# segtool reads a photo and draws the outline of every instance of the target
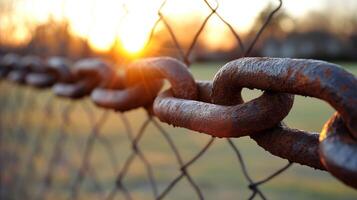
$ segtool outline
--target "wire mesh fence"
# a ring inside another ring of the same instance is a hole
[[[242,176],[244,180],[236,189],[240,199],[265,199],[269,198],[261,187],[277,177],[293,165],[293,161],[282,161],[282,165],[269,173],[261,174],[259,179],[253,178],[249,167],[245,161],[244,154],[240,152],[240,145],[250,139],[244,139],[239,143],[238,139],[228,138],[224,139],[202,134],[192,134],[185,129],[171,128],[157,120],[151,106],[143,105],[141,109],[129,113],[124,110],[98,108],[85,93],[79,97],[65,98],[56,97],[51,89],[35,89],[25,84],[15,84],[2,80],[0,98],[1,119],[0,123],[1,143],[1,199],[162,199],[184,199],[237,198],[236,193],[231,196],[217,196],[210,190],[226,183],[217,183],[212,179],[208,185],[202,180],[205,176],[200,172],[202,168],[209,168],[207,160],[212,159],[235,166],[234,176]],[[276,7],[270,11],[261,27],[250,41],[244,41],[235,29],[219,14],[219,3],[203,0],[204,4],[210,11],[198,28],[189,45],[185,49],[175,35],[175,30],[162,12],[166,2],[165,0],[157,11],[158,19],[151,30],[151,37],[155,36],[156,27],[161,23],[169,33],[172,43],[176,48],[176,56],[190,68],[195,46],[207,23],[214,16],[218,17],[229,29],[236,40],[239,48],[236,58],[246,57],[250,55],[261,35],[282,6],[282,1],[277,1]],[[229,161],[222,161],[219,154],[209,158],[205,157],[212,148],[228,148],[232,154]],[[211,170],[217,174],[209,177],[219,176],[219,171]]]
[[[16,98],[4,93],[7,97],[2,99],[2,150],[2,199],[17,199],[28,198],[32,199],[95,198],[113,199],[120,194],[124,199],[149,198],[162,199],[169,195],[176,185],[185,183],[185,187],[192,187],[192,193],[188,198],[195,196],[204,200],[204,194],[199,185],[190,174],[189,169],[214,144],[215,138],[205,137],[199,138],[205,140],[201,149],[195,146],[195,151],[185,154],[192,154],[184,160],[180,152],[180,147],[175,142],[175,136],[165,130],[159,122],[151,116],[143,113],[139,120],[131,117],[132,124],[125,114],[98,110],[87,102],[87,106],[83,106],[84,102],[70,102],[53,98],[49,91],[38,95],[36,91],[31,91],[36,93],[22,101],[24,97]],[[266,198],[257,186],[267,181],[254,182],[249,176],[241,154],[233,141],[228,138],[227,143],[236,155],[238,160],[237,169],[241,168],[252,191],[251,199],[257,194],[263,198]],[[168,164],[162,164],[164,158],[156,158],[152,151],[150,156],[145,155],[145,147],[149,142],[151,146],[158,142],[167,143],[168,147],[164,148],[171,151],[174,159],[168,159]],[[149,140],[141,148],[140,139],[145,137],[156,137]],[[24,88],[15,88],[16,97],[21,93]],[[152,197],[141,195],[142,191],[146,195],[148,190],[152,192]],[[110,122],[104,133],[100,128]],[[8,89],[11,85],[6,84],[2,89]],[[160,175],[162,169],[167,177]],[[153,171],[154,167],[159,167],[159,171]],[[134,125],[140,128],[132,131]],[[116,126],[116,122],[121,122],[121,126]],[[153,131],[159,132],[152,136]],[[134,174],[138,171],[144,174]],[[291,165],[287,164],[283,170]],[[38,102],[37,106],[32,102]],[[278,175],[275,172],[272,176]],[[158,159],[158,164],[154,162]],[[138,180],[129,180],[133,178]]]

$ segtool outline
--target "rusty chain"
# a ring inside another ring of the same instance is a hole
[[[154,25],[151,36],[158,23],[162,22],[168,31],[182,61],[166,57],[159,57],[138,60],[118,70],[124,73],[117,73],[118,69],[114,68],[112,64],[100,59],[84,59],[74,63],[65,58],[55,57],[43,60],[35,56],[20,56],[13,54],[7,54],[0,61],[0,76],[21,85],[30,85],[39,89],[51,88],[57,96],[72,99],[79,99],[89,96],[97,106],[118,111],[132,145],[132,153],[126,160],[122,169],[118,173],[115,186],[106,198],[111,200],[119,189],[126,199],[133,199],[130,191],[125,185],[123,180],[135,157],[139,157],[145,165],[155,199],[163,199],[181,179],[186,178],[195,191],[199,199],[205,198],[187,169],[210,148],[216,137],[225,137],[237,157],[252,194],[248,199],[252,199],[257,195],[264,199],[266,198],[258,186],[268,181],[288,168],[293,163],[298,163],[329,172],[347,185],[357,189],[356,140],[357,136],[356,119],[357,96],[356,91],[356,77],[336,65],[322,61],[278,58],[242,58],[229,62],[219,70],[213,81],[195,81],[188,69],[192,51],[208,20],[214,15],[227,25],[235,38],[240,49],[240,55],[245,56],[249,55],[260,36],[274,15],[282,6],[281,0],[276,8],[267,16],[266,20],[253,39],[246,47],[238,33],[234,29],[218,12],[218,3],[214,6],[205,0],[204,2],[211,11],[203,22],[186,51],[182,47],[178,41],[172,28],[161,11],[166,2],[165,0],[158,10],[159,18]],[[140,148],[139,142],[149,122],[153,124],[169,144],[174,153],[180,167],[180,174],[162,191],[158,190],[151,169],[151,165]],[[290,111],[294,100],[294,94],[314,97],[328,102],[337,111],[324,126],[320,134],[289,128],[282,121]],[[275,173],[260,181],[254,182],[248,173],[241,154],[231,138],[249,136],[259,145],[274,155],[289,160],[288,164]],[[154,116],[166,123],[204,133],[212,136],[206,145],[192,159],[185,163],[169,134],[155,121]],[[90,159],[94,141],[99,139],[100,134],[99,129],[106,119],[91,119],[93,114],[88,113],[88,118],[95,125],[87,140],[82,161],[72,186],[70,199],[76,199],[84,177],[90,170]],[[66,130],[61,130],[38,197],[43,200],[51,184],[55,166],[64,151],[63,144],[66,139]],[[137,134],[133,134],[123,113],[141,106],[148,111],[148,117]],[[243,87],[260,89],[264,91],[263,95],[249,102],[242,102],[241,91]],[[70,106],[66,106],[63,112],[63,128],[67,126]],[[171,89],[161,92],[164,78],[171,84]]]
[[[111,67],[96,59],[83,60],[74,65],[72,73],[79,78],[64,86],[61,82],[55,85],[53,89],[57,95],[76,99],[90,94],[93,89],[92,98],[97,105],[121,111],[125,111],[139,107],[144,107],[163,122],[201,132],[217,137],[240,137],[249,135],[261,146],[273,154],[294,162],[320,169],[329,171],[343,182],[356,188],[356,173],[355,161],[353,156],[356,151],[356,124],[357,81],[356,77],[336,65],[322,61],[298,59],[276,58],[242,58],[228,63],[219,70],[212,82],[195,82],[186,65],[173,58],[159,57],[139,60],[129,65],[125,70],[125,77],[121,77],[120,81],[116,80],[116,85],[110,84],[106,80],[118,79]],[[326,123],[320,135],[303,131],[291,129],[280,123],[290,110],[293,103],[293,94],[315,97],[327,102],[337,110],[336,114]],[[65,68],[51,73],[45,68],[34,67],[38,58],[33,61],[28,57],[24,57],[22,62],[26,69],[28,74],[23,78],[27,84],[40,88],[50,85],[48,77],[58,77]],[[262,96],[249,102],[243,102],[240,93],[243,87],[265,90]],[[164,77],[168,79],[172,89],[159,93]],[[141,97],[150,97],[147,99],[143,98],[133,106],[132,102]],[[11,74],[10,70],[9,79],[13,80]],[[141,92],[130,92],[134,89]],[[37,73],[42,76],[33,75]]]

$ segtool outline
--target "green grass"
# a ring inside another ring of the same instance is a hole
[[[207,199],[247,199],[250,193],[237,160],[232,150],[225,139],[217,139],[213,145],[202,158],[193,164],[189,171]],[[325,172],[296,164],[282,174],[260,187],[269,199],[356,199],[357,192],[338,181],[333,176]],[[54,199],[61,199],[66,197],[68,190],[68,184],[73,178],[81,160],[84,144],[90,129],[91,125],[82,107],[84,101],[72,102],[75,106],[71,111],[71,121],[67,130],[70,134],[69,141],[65,146],[64,157],[56,171],[55,182],[55,189],[49,195]],[[114,159],[109,157],[103,145],[103,139],[96,143],[91,163],[96,174],[106,193],[112,188],[115,175],[131,152],[129,143],[124,127],[119,118],[117,113],[111,112],[101,131],[101,137],[113,146],[117,163],[114,170],[110,161]],[[158,130],[151,124],[147,129],[139,145],[153,167],[154,174],[161,191],[178,173],[179,167],[173,153]],[[53,104],[55,114],[53,122],[43,117],[43,101],[52,93],[35,91],[30,94],[37,100],[36,106],[32,107],[32,111],[23,112],[29,117],[25,123],[27,128],[33,132],[44,124],[50,127],[49,136],[46,140],[43,153],[37,160],[37,168],[34,181],[40,181],[43,175],[53,148],[53,145],[58,134],[61,121],[61,109],[70,102],[56,98]],[[297,96],[292,110],[285,121],[290,127],[317,132],[321,130],[324,123],[334,111],[327,103],[316,99]],[[246,137],[234,140],[243,155],[250,174],[254,180],[263,179],[287,163],[287,161],[273,156],[261,148],[253,141]],[[161,124],[167,131],[173,139],[182,155],[184,162],[189,160],[208,142],[209,136],[180,128],[174,128],[165,124]],[[151,199],[151,194],[145,169],[139,159],[135,159],[124,181],[130,191],[136,199]],[[223,63],[201,63],[193,66],[191,70],[197,80],[211,80]],[[167,199],[196,199],[194,191],[186,180],[182,180],[167,197]],[[136,134],[146,118],[146,114],[143,109],[137,109],[126,114]],[[82,199],[91,199],[94,190],[92,182],[90,177],[85,179],[85,183],[81,193]],[[258,96],[261,92],[257,91],[244,90],[243,98],[248,99]],[[84,100],[89,108],[93,109],[97,118],[104,110],[94,108],[89,100]],[[355,64],[348,64],[345,69],[356,75],[357,68],[350,67]],[[14,107],[8,107],[7,114],[16,114],[16,103]],[[23,152],[30,147],[24,146]],[[16,88],[20,93],[23,89]],[[118,195],[120,200],[123,196]],[[9,137],[10,142],[14,140]]]

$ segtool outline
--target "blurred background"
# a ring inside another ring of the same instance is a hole
[[[32,53],[44,56],[55,55],[61,55],[76,58],[97,55],[104,56],[117,61],[124,58],[163,55],[176,56],[174,45],[164,24],[160,23],[152,30],[158,18],[158,11],[163,1],[157,0],[150,1],[134,0],[121,1],[117,0],[78,0],[74,1],[64,0],[0,0],[0,52],[15,51],[22,53]],[[258,56],[317,58],[327,60],[357,60],[357,2],[353,0],[317,0],[313,1],[305,0],[285,0],[282,7],[264,31],[250,55]],[[228,0],[223,2],[209,2],[213,7],[219,4],[217,11],[234,29],[241,36],[243,43],[249,43],[266,19],[272,9],[276,7],[278,1],[259,0],[245,1]],[[239,47],[234,36],[226,25],[214,14],[208,21],[194,48],[191,59],[199,61],[216,60],[228,60],[239,57]],[[211,11],[204,1],[197,0],[193,1],[187,0],[178,1],[168,0],[161,10],[167,22],[174,31],[178,41],[183,48],[188,48],[192,39],[207,16]],[[153,30],[153,39],[147,43]]]
[[[326,60],[339,64],[352,74],[357,75],[357,0],[284,0],[280,8],[278,0],[222,0],[218,1],[188,0],[147,1],[143,0],[0,0],[0,54],[12,52],[22,55],[32,54],[46,58],[53,56],[62,56],[76,60],[87,57],[100,57],[110,60],[119,67],[130,61],[151,56],[173,56],[193,64],[189,67],[196,80],[211,80],[220,67],[229,61],[245,56],[256,56],[310,58]],[[1,167],[3,199],[37,199],[40,189],[47,186],[46,199],[67,199],[71,189],[71,184],[78,173],[86,146],[87,139],[93,128],[94,123],[105,111],[95,106],[88,98],[78,101],[54,98],[51,91],[38,91],[1,82],[0,100],[8,98],[1,111],[2,128],[4,135],[2,146],[8,162]],[[79,192],[79,199],[104,199],[115,185],[115,178],[124,167],[133,150],[132,144],[128,138],[128,125],[134,134],[138,133],[148,118],[144,108],[121,114],[110,111],[100,130],[101,134],[94,146],[89,168]],[[248,187],[249,183],[244,176],[236,154],[225,139],[216,139],[204,155],[193,164],[188,170],[207,199],[249,199],[251,192]],[[357,192],[339,181],[326,172],[295,164],[283,173],[259,187],[268,199],[356,199]],[[179,174],[179,164],[162,133],[151,120],[138,145],[150,164],[160,192]],[[323,124],[335,112],[328,104],[316,99],[296,96],[293,108],[284,121],[291,127],[320,133]],[[287,161],[271,155],[247,137],[233,140],[242,155],[250,175],[254,181],[262,180],[286,165]],[[210,140],[209,136],[159,123],[170,134],[185,163],[193,158]],[[147,168],[139,158],[135,158],[123,182],[134,199],[153,199]],[[54,146],[63,131],[68,132],[67,141],[55,166],[51,187],[47,185],[45,176],[50,166]],[[197,199],[197,194],[187,180],[183,179],[167,194],[166,199]],[[45,134],[40,152],[35,154],[33,160],[26,160],[33,150],[34,137],[42,129]],[[260,95],[261,91],[243,89],[244,100],[250,100]],[[71,111],[65,124],[63,113],[66,108]],[[122,192],[116,199],[128,199]],[[216,6],[218,15],[211,12]],[[122,115],[128,118],[128,124],[123,120]],[[51,115],[47,114],[50,107]]]

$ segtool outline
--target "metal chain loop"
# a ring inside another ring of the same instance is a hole
[[[328,121],[321,132],[320,137],[319,154],[321,158],[321,162],[323,163],[327,170],[346,184],[352,187],[357,188],[357,161],[356,157],[357,151],[357,144],[356,140],[352,137],[341,116],[336,112]]]
[[[0,78],[6,78],[10,71],[11,71],[18,65],[20,58],[17,54],[10,53],[5,55],[0,59]]]
[[[147,91],[144,84],[137,84],[132,86],[128,86],[125,83],[124,77],[117,74],[112,78],[111,83],[107,84],[107,86],[94,89],[91,94],[91,98],[94,103],[99,106],[104,108],[108,108],[123,112],[143,106],[147,107],[154,101],[155,95],[152,95],[158,93],[162,86],[162,81],[153,81],[150,83],[151,95],[142,95],[147,93]]]
[[[264,131],[251,137],[257,141],[257,143],[273,154],[288,159],[293,162],[304,164],[321,169],[325,168],[338,178],[345,182],[352,187],[356,187],[356,179],[349,179],[356,176],[357,168],[357,161],[355,156],[350,152],[356,152],[356,142],[357,90],[357,81],[356,77],[336,65],[326,62],[313,60],[280,58],[241,58],[225,65],[216,75],[213,83],[212,98],[214,102],[222,104],[229,104],[236,99],[236,94],[237,90],[233,87],[227,87],[227,85],[254,88],[278,92],[283,92],[308,96],[315,97],[326,101],[338,111],[342,119],[338,117],[334,117],[326,124],[320,135],[320,146],[318,142],[318,135],[311,133],[293,130],[283,126],[278,126],[268,131],[267,135],[264,136]],[[278,140],[272,141],[272,137],[276,138],[281,135]],[[348,138],[343,140],[335,138],[345,138],[347,133]],[[296,155],[302,153],[303,157]],[[319,156],[324,168],[319,161]],[[318,155],[318,149],[320,149],[320,155]],[[345,123],[346,128],[342,128]]]
[[[209,134],[216,137],[239,137],[243,136],[273,127],[283,119],[287,115],[291,108],[293,103],[293,96],[286,94],[275,94],[267,92],[259,98],[249,102],[232,106],[225,106],[208,103],[201,101],[188,100],[180,98],[175,98],[173,94],[169,91],[166,91],[158,96],[154,103],[154,110],[155,114],[160,120],[170,124]],[[206,96],[204,101],[207,101],[207,92],[209,89],[209,84],[198,84],[201,92],[201,96]]]
[[[111,74],[112,76],[112,71],[109,65],[103,61],[99,59],[82,59],[74,64],[73,68],[72,73],[75,78],[75,81],[68,83],[57,83],[53,88],[54,92],[59,96],[67,97],[75,99],[81,98],[90,94],[93,89],[97,86],[101,84],[105,84],[106,80],[110,79]]]
[[[193,77],[187,68],[185,64],[180,61],[173,58],[167,57],[159,57],[155,58],[151,58],[143,59],[136,61],[128,66],[126,70],[126,81],[128,85],[134,85],[142,82],[145,86],[148,94],[151,95],[150,86],[152,80],[161,79],[166,79],[170,82],[173,93],[176,97],[187,99],[197,99],[198,95],[197,87]]]
[[[340,113],[353,136],[357,138],[357,93],[356,89],[357,85],[357,80],[355,76],[349,73],[337,65],[322,61],[302,59],[276,58],[243,58],[229,62],[219,70],[215,77],[212,92],[213,102],[223,104],[229,104],[236,99],[237,89],[234,87],[226,87],[229,85],[267,90],[277,92],[296,94],[318,98],[326,101]]]
[[[46,67],[48,71],[48,73],[56,77],[57,82],[70,82],[74,81],[74,78],[71,72],[70,68],[72,64],[73,63],[69,60],[65,58],[61,57],[58,57],[54,56],[56,57],[51,57],[47,59],[46,63]]]
[[[38,57],[32,56],[23,56],[25,57],[21,57],[16,64],[14,62],[14,65],[12,69],[9,73],[7,77],[9,80],[15,83],[22,85],[26,84],[26,75],[34,69],[38,69],[42,63]]]
[[[36,58],[33,62],[36,61],[33,66],[32,68],[31,66],[30,72],[26,75],[25,80],[26,84],[30,85],[36,88],[46,88],[50,87],[55,84],[56,80],[56,76],[54,74],[50,73],[50,68],[46,65],[49,65],[47,63],[41,60],[38,59],[40,58]]]

